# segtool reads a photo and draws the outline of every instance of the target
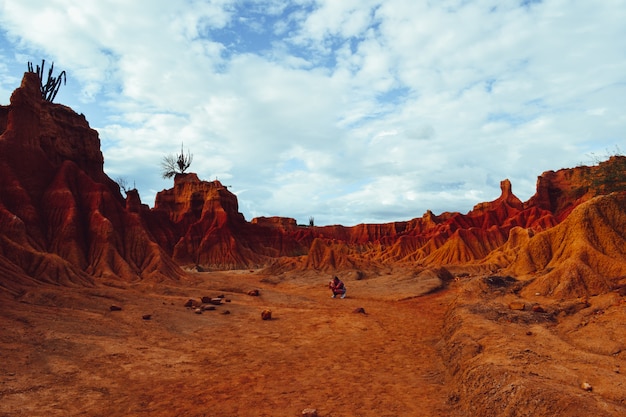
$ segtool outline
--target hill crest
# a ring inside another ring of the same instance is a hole
[[[609,290],[624,272],[622,266],[607,268],[606,263],[621,265],[625,254],[614,247],[623,244],[626,157],[616,156],[596,166],[548,171],[537,178],[537,193],[524,203],[515,196],[509,179],[501,181],[501,195],[493,201],[476,204],[469,213],[448,212],[436,214],[429,211],[409,221],[349,226],[299,226],[294,219],[277,217],[254,218],[249,223],[238,210],[237,197],[218,181],[201,181],[196,174],[178,174],[171,189],[159,192],[153,209],[141,203],[137,190],[130,190],[124,199],[117,184],[104,173],[98,133],[90,127],[85,118],[66,106],[46,102],[40,97],[37,74],[25,73],[21,87],[12,94],[10,106],[0,106],[0,269],[7,274],[0,285],[13,292],[21,283],[44,282],[66,285],[91,285],[98,280],[159,280],[180,279],[184,274],[180,267],[199,270],[220,269],[264,268],[277,273],[291,269],[331,271],[356,271],[359,276],[392,268],[404,269],[441,268],[492,271],[502,270],[536,279],[530,288],[566,295]],[[580,281],[575,290],[566,289],[569,282]],[[578,238],[589,234],[583,245]],[[549,269],[541,279],[535,275]],[[597,233],[598,229],[615,231]]]

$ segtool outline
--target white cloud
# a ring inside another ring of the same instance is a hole
[[[83,113],[101,135],[106,171],[113,177],[125,176],[138,187],[145,203],[153,204],[155,192],[171,187],[171,181],[159,178],[159,162],[163,155],[178,151],[181,142],[195,155],[191,169],[204,179],[223,179],[239,195],[240,207],[246,217],[279,215],[293,217],[303,224],[313,215],[317,224],[334,223],[385,222],[421,216],[425,211],[467,211],[480,202],[498,197],[500,179],[511,178],[514,192],[523,200],[533,195],[536,177],[546,170],[578,165],[590,153],[600,154],[624,143],[626,76],[626,0],[603,2],[548,0],[529,3],[491,0],[423,2],[408,0],[283,1],[273,0],[206,0],[133,2],[70,0],[0,0],[0,34],[6,41],[1,45],[0,92],[5,101],[19,82],[26,59],[37,62],[43,57],[68,73],[68,84],[56,99]]]

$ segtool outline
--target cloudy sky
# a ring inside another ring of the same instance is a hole
[[[160,162],[165,155],[179,152],[182,143],[194,156],[190,170],[206,180],[218,179],[238,196],[240,210],[248,220],[258,216],[290,216],[305,224],[313,217],[316,225],[335,224],[382,223],[421,217],[427,210],[468,212],[475,204],[498,198],[500,180],[511,179],[514,193],[525,202],[535,191],[537,176],[545,171],[594,163],[616,153],[626,153],[626,0],[246,0],[0,0],[0,104],[8,104],[11,92],[18,87],[28,62],[55,62],[55,71],[66,70],[67,80],[55,100],[83,114],[100,135],[107,174],[137,187],[144,203],[153,206],[156,192],[172,187],[172,179],[161,179]]]

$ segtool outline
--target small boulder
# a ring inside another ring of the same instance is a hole
[[[521,301],[513,301],[509,303],[509,308],[512,310],[518,310],[520,311],[525,310],[525,303]]]
[[[257,289],[253,289],[255,290],[251,290],[246,293],[250,296],[259,296],[260,294],[259,290]]]
[[[302,416],[305,417],[318,417],[318,414],[316,409],[311,408],[307,408],[303,410],[302,411]]]
[[[354,313],[366,314],[365,309],[362,307],[360,307],[353,310],[353,314]]]
[[[194,312],[196,313],[194,314],[202,314],[203,310],[200,308],[196,308]]]
[[[200,304],[196,301],[198,300],[190,299],[185,302],[184,307],[189,308],[196,307]]]
[[[143,320],[150,320],[151,318],[151,314],[144,314],[142,317]]]
[[[110,307],[110,311],[120,311],[123,309],[119,306],[115,305],[111,305]]]
[[[216,310],[216,307],[213,305],[205,305],[207,304],[203,305],[202,304],[201,309],[204,311],[211,311]]]
[[[201,296],[201,302],[204,304],[210,303],[212,298],[212,297],[207,296],[203,296],[202,298]]]
[[[272,316],[272,311],[268,309],[266,309],[261,312],[261,316],[262,320],[271,320]]]
[[[214,305],[221,305],[223,300],[223,298],[219,297],[214,297],[216,298],[212,298],[207,302]]]
[[[577,300],[572,302],[565,305],[562,309],[562,311],[564,311],[566,315],[572,315],[577,313],[582,310],[587,308],[591,306],[590,305],[586,300],[580,301]]]
[[[494,288],[501,288],[508,287],[517,282],[515,278],[508,276],[503,277],[501,276],[490,276],[482,279],[489,287]]]

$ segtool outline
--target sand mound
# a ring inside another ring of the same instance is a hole
[[[559,297],[577,297],[604,293],[612,290],[626,273],[626,193],[621,192],[595,198],[577,207],[564,222],[553,228],[533,236],[520,248],[517,258],[507,270],[509,274],[535,279],[523,290],[528,294],[538,293]]]

